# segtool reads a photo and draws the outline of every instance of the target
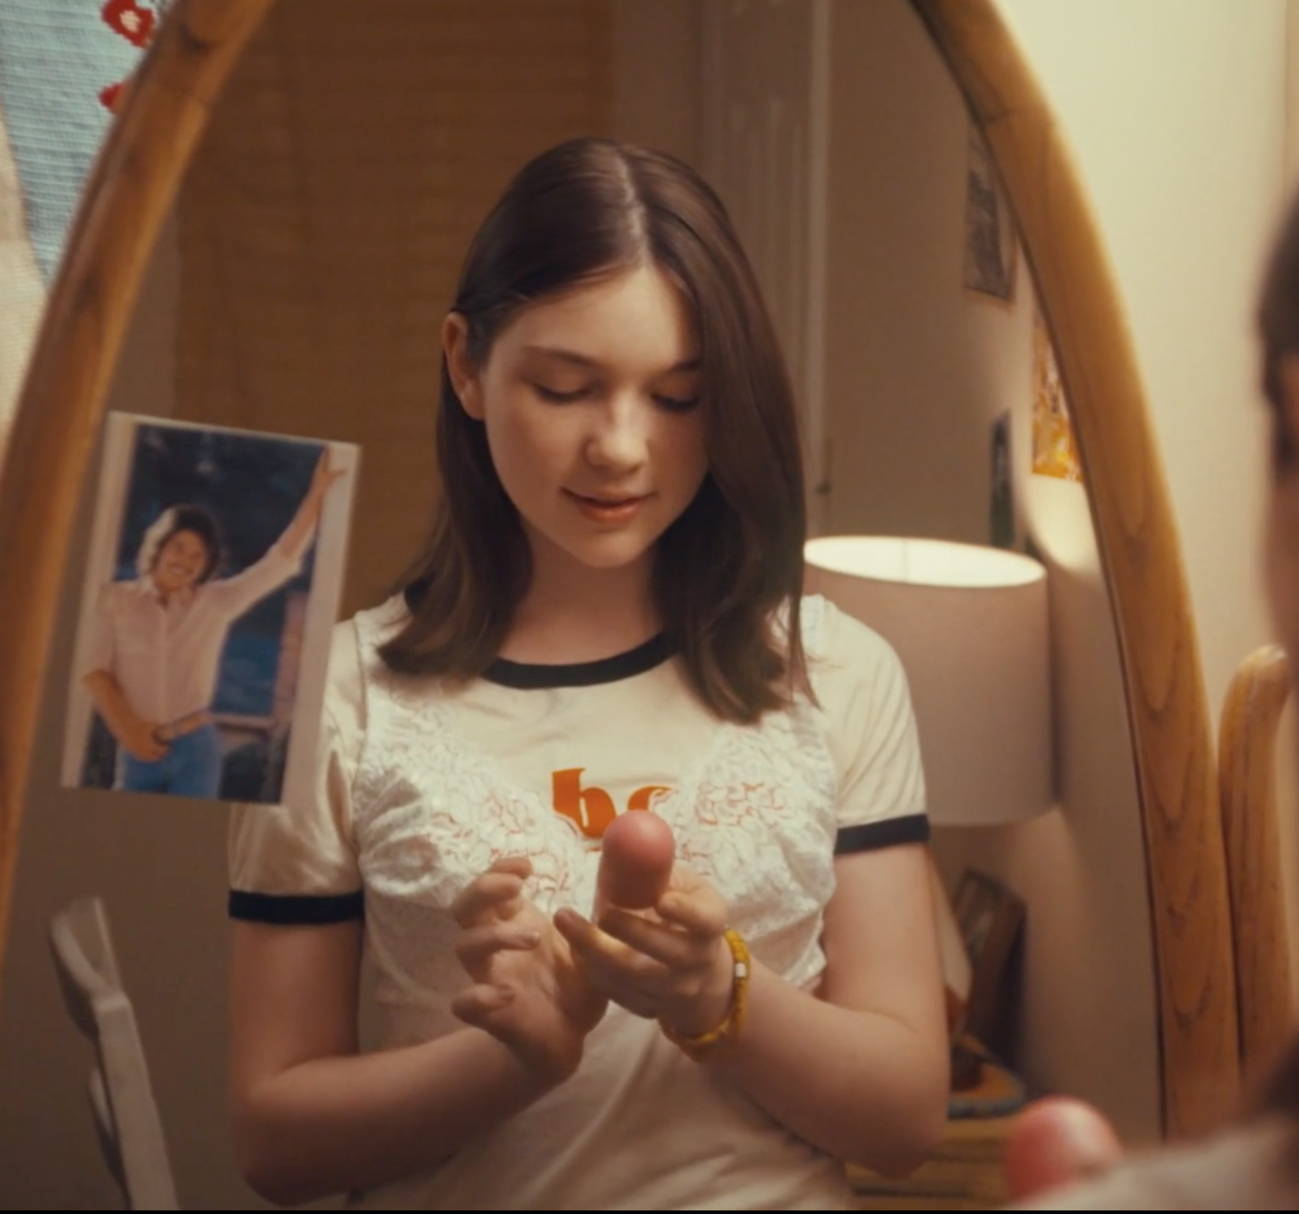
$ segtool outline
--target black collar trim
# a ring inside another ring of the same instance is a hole
[[[673,655],[673,649],[664,634],[659,634],[633,649],[604,659],[572,664],[542,664],[520,663],[501,658],[496,659],[483,674],[484,679],[508,687],[525,690],[588,686],[614,682],[644,673],[667,661]]]

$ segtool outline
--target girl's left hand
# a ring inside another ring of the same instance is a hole
[[[733,958],[724,937],[727,924],[727,904],[709,882],[684,866],[675,865],[666,892],[652,910],[639,912],[611,906],[602,911],[596,924],[569,908],[556,912],[553,922],[585,969],[591,986],[635,1015],[659,1020],[678,1035],[693,1036],[713,1030],[726,1016],[732,996]]]

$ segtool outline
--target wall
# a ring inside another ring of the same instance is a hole
[[[700,90],[700,37],[698,0],[612,0],[611,131],[619,138],[665,151],[697,166],[701,149]]]
[[[1261,258],[1281,204],[1287,152],[1294,181],[1297,143],[1295,5],[1276,0],[1233,6],[1214,0],[1103,0],[1092,5],[998,0],[1071,146],[1101,226],[1147,388],[1156,445],[1164,463],[1198,628],[1209,710],[1214,722],[1236,663],[1272,634],[1260,587],[1258,528],[1264,487],[1265,416],[1257,401],[1252,311]],[[1105,725],[1122,711],[1119,689],[1110,675],[1114,638],[1099,622],[1103,598],[1095,550],[1077,487],[1031,477],[1020,497],[1035,544],[1052,565],[1062,809],[1022,828],[937,840],[936,849],[949,874],[966,862],[999,872],[1029,899],[1031,928],[1026,962],[1021,1063],[1034,1083],[1091,1095],[1132,1137],[1152,1130],[1150,1028],[1145,1019],[1148,917],[1141,905],[1130,794],[1115,798],[1115,770],[1131,761],[1127,746]],[[1295,780],[1292,763],[1283,763],[1281,777],[1292,905],[1299,901],[1294,842]],[[900,516],[907,487],[879,461],[888,493],[873,487],[881,517]],[[918,363],[938,391],[957,357],[949,349]],[[927,404],[909,381],[887,396],[923,410]],[[896,110],[881,91],[874,112],[882,123],[897,123]],[[1135,978],[1141,995],[1126,1006],[1114,992]],[[1089,650],[1105,657],[1096,667],[1079,660]],[[858,18],[878,6],[847,6]],[[909,171],[933,175],[930,163]]]
[[[832,439],[827,530],[930,536],[975,543],[989,543],[991,426],[1002,411],[1013,411],[1012,455],[1021,540],[1029,463],[1032,285],[1022,253],[1017,253],[1010,301],[963,287],[969,122],[962,96],[920,23],[901,0],[861,5],[841,0],[832,5],[826,331],[826,426]]]
[[[998,0],[1070,143],[1104,235],[1132,332],[1177,520],[1197,617],[1209,700],[1216,706],[1238,661],[1269,633],[1258,579],[1258,524],[1263,492],[1263,412],[1257,403],[1252,311],[1261,258],[1281,203],[1283,178],[1285,12],[1283,0],[1256,0],[1244,5],[1211,0],[1098,0],[1085,6],[1020,0]]]
[[[1037,75],[1078,165],[1106,242],[1133,338],[1180,537],[1198,633],[1210,713],[1215,723],[1235,665],[1272,635],[1261,583],[1260,522],[1265,482],[1266,417],[1258,392],[1253,310],[1261,266],[1288,187],[1299,174],[1299,10],[1291,0],[1229,4],[1216,0],[1099,0],[1085,5],[998,0],[999,6]],[[1299,908],[1293,714],[1283,723],[1282,810],[1291,909]],[[1299,932],[1290,939],[1296,992],[1299,996]]]
[[[934,852],[950,888],[966,865],[997,875],[1026,900],[1028,912],[1015,1028],[1004,1043],[1034,1091],[1073,1092],[1101,1106],[1129,1140],[1154,1137],[1158,1124],[1156,1021],[1147,895],[1138,802],[1115,637],[1083,486],[1031,473],[1033,283],[1021,249],[1011,302],[962,287],[969,120],[960,94],[917,19],[903,3],[840,1],[833,6],[826,394],[832,458],[828,530],[945,537],[973,543],[990,543],[991,424],[1010,410],[1017,546],[1034,551],[1048,566],[1056,710],[1057,806],[1024,826],[935,831]]]

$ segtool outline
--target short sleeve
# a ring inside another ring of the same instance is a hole
[[[337,625],[331,649],[315,789],[311,805],[298,808],[243,803],[233,809],[229,833],[230,917],[276,924],[326,924],[363,917],[363,893],[353,831],[353,787],[365,726],[362,684],[353,623]]]
[[[816,643],[811,649],[810,675],[826,719],[829,746],[838,776],[836,813],[838,826],[837,853],[867,850],[903,843],[928,841],[929,833],[921,752],[905,671],[890,643],[871,629],[826,601]]]

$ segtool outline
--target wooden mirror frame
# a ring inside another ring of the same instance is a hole
[[[1212,1126],[1237,1095],[1239,1070],[1232,944],[1214,753],[1192,614],[1168,493],[1154,444],[1136,361],[1096,224],[1041,92],[991,0],[912,0],[987,137],[1019,225],[1072,408],[1096,533],[1116,622],[1143,817],[1155,958],[1163,1122],[1170,1135]],[[90,175],[31,358],[0,481],[0,659],[5,694],[0,701],[0,962],[3,954],[25,789],[46,663],[77,504],[108,389],[146,264],[214,102],[239,54],[274,0],[180,0],[169,12]]]

